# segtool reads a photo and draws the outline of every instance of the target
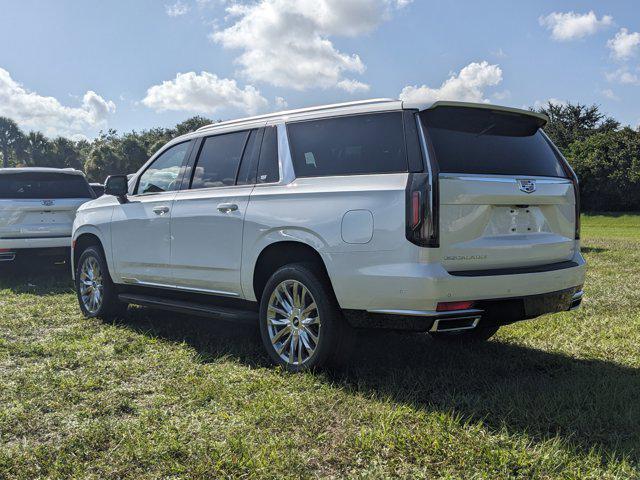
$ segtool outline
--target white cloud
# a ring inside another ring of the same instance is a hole
[[[540,25],[551,31],[551,36],[554,40],[565,41],[580,39],[594,34],[599,30],[607,27],[613,25],[613,16],[605,15],[599,20],[593,11],[583,14],[568,12],[564,13],[558,12],[554,12],[546,16],[540,16],[539,21]]]
[[[275,105],[277,110],[284,110],[288,108],[288,103],[283,97],[277,96],[275,99]]]
[[[621,68],[617,70],[605,74],[606,78],[609,82],[612,82],[629,85],[640,85],[640,77],[638,74],[631,72],[626,68]]]
[[[629,33],[626,28],[621,28],[617,33],[614,38],[608,40],[607,45],[611,51],[611,55],[615,58],[621,60],[629,59],[630,58],[637,54],[640,49],[640,33],[638,32]]]
[[[357,54],[343,53],[335,47],[330,38],[334,36],[357,36],[371,31],[389,16],[394,9],[406,6],[410,0],[353,0],[348,2],[343,0],[260,0],[250,4],[233,3],[225,10],[233,23],[226,28],[214,32],[210,37],[227,48],[243,50],[236,61],[240,67],[242,74],[252,81],[264,82],[279,87],[286,87],[302,90],[313,87],[327,88],[338,87],[350,92],[367,90],[368,86],[347,76],[353,74],[363,74],[366,66]]]
[[[419,86],[406,86],[400,94],[400,99],[407,101],[424,102],[443,100],[451,100],[473,102],[488,102],[483,91],[488,87],[498,85],[502,80],[502,71],[498,65],[491,65],[486,61],[478,63],[474,62],[461,69],[458,74],[453,74],[436,89],[425,85]]]
[[[165,5],[165,10],[167,15],[171,17],[176,17],[184,15],[189,12],[190,8],[188,5],[179,0],[174,3],[175,4],[169,5]]]
[[[553,97],[543,101],[536,100],[534,103],[534,107],[535,109],[539,109],[543,107],[547,107],[549,104],[560,107],[568,105],[568,101],[558,99]],[[526,109],[529,107],[523,106],[522,109]]]
[[[115,112],[116,106],[112,101],[108,101],[93,91],[87,91],[82,98],[81,106],[73,108],[62,105],[56,98],[43,96],[28,90],[22,85],[13,80],[9,72],[0,67],[0,116],[4,116],[14,119],[24,130],[36,130],[41,131],[48,136],[63,136],[71,138],[81,135],[90,130],[106,126],[107,117]]]
[[[618,101],[621,99],[610,89],[605,89],[601,91],[602,94],[605,98],[616,101]]]
[[[498,100],[505,100],[511,97],[511,91],[507,89],[506,90],[500,91],[493,93],[492,97]]]
[[[255,113],[267,107],[268,102],[255,87],[248,85],[243,88],[238,87],[237,82],[232,79],[219,78],[216,74],[202,71],[199,75],[194,72],[178,73],[175,79],[161,82],[161,84],[152,86],[148,89],[145,98],[141,101],[144,105],[157,111],[177,110],[210,114],[224,108],[235,108],[251,114]]]

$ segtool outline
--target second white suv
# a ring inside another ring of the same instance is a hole
[[[0,262],[12,262],[19,258],[29,259],[44,256],[65,261],[69,258],[69,249],[71,245],[72,226],[77,208],[83,203],[96,198],[83,173],[79,170],[36,167],[24,168],[0,168]]]
[[[575,174],[542,130],[546,117],[532,112],[482,104],[446,102],[414,104],[393,100],[375,100],[297,110],[212,125],[169,142],[128,181],[124,175],[108,178],[105,195],[80,207],[74,226],[73,257],[79,304],[86,316],[113,316],[129,303],[234,320],[258,321],[265,349],[273,361],[293,371],[317,366],[335,358],[354,329],[369,327],[426,331],[439,340],[462,341],[489,339],[501,325],[579,306],[586,265],[580,253],[578,188]]]

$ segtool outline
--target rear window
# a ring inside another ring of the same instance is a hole
[[[440,171],[448,173],[567,177],[554,150],[540,131],[541,121],[534,117],[513,113],[473,108],[453,107],[439,107],[432,110],[423,111],[420,116],[432,145]]]
[[[345,175],[403,172],[407,171],[407,161],[401,112],[393,112],[324,119],[292,123],[287,126],[288,133],[296,176],[301,177],[334,176]]]
[[[12,173],[0,175],[0,198],[9,199],[45,199],[68,198],[95,198],[87,181],[83,176],[50,172],[25,172],[23,173]]]

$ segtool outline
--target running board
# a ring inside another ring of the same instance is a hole
[[[255,323],[257,319],[257,315],[254,311],[224,307],[215,306],[199,303],[169,299],[148,295],[128,294],[124,293],[118,295],[118,299],[122,302],[147,307],[187,314],[245,323]]]

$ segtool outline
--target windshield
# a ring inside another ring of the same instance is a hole
[[[21,172],[19,173],[10,173],[0,175],[0,198],[7,199],[44,199],[67,198],[95,198],[86,180],[83,176],[72,174],[67,174],[51,172]]]
[[[535,117],[521,114],[486,109],[462,107],[439,107],[419,114],[427,135],[431,142],[440,171],[447,173],[566,177],[564,170],[553,148],[539,129],[543,121]]]

